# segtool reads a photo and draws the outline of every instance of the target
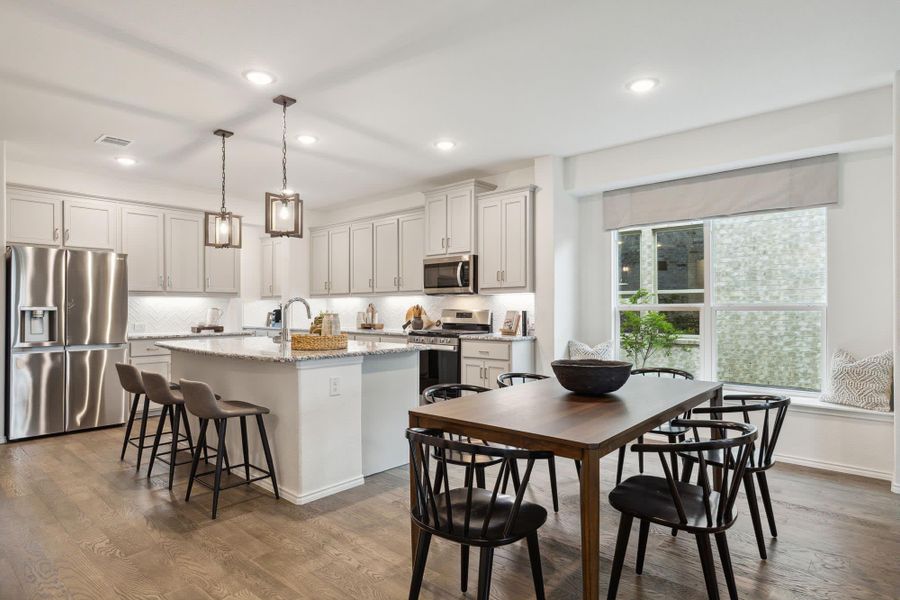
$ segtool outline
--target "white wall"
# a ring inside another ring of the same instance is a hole
[[[896,397],[897,382],[900,378],[900,366],[897,359],[900,355],[900,305],[898,301],[900,297],[900,71],[895,73],[893,89],[893,216],[893,263],[894,273],[893,304],[894,315],[893,324],[894,374],[894,388]],[[892,489],[895,493],[900,493],[900,424],[895,419],[894,438],[894,465]],[[895,414],[897,410],[897,402],[895,397]]]
[[[0,312],[3,316],[0,320],[0,340],[4,340],[0,345],[0,382],[0,390],[5,390],[6,352],[5,317],[7,308],[6,303],[5,283],[6,279],[6,263],[3,259],[0,263],[0,281],[4,282],[3,291],[0,295]],[[6,206],[6,142],[0,139],[0,248],[6,248],[5,222]],[[6,439],[5,432],[5,399],[4,406],[0,413],[0,443],[5,443]]]
[[[625,145],[574,156],[566,160],[566,182],[569,193],[582,196],[609,189],[662,181],[796,158],[890,146],[892,133],[891,90],[889,86],[753,116]]]

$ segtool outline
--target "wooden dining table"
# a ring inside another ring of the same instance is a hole
[[[558,456],[582,461],[580,485],[583,599],[598,600],[600,596],[599,568],[600,562],[600,458],[688,410],[707,402],[714,406],[722,406],[722,383],[702,381],[633,376],[616,392],[599,397],[581,396],[569,392],[552,378],[466,396],[419,407],[409,411],[409,427],[431,428],[531,450],[550,450]],[[418,527],[412,522],[412,555],[414,560],[418,536]],[[416,501],[411,477],[410,502]]]

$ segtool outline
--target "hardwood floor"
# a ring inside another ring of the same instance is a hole
[[[368,478],[365,485],[299,508],[254,489],[236,488],[222,493],[218,520],[209,520],[210,491],[197,485],[191,503],[183,503],[187,467],[178,467],[174,492],[166,490],[167,474],[164,467],[148,482],[145,468],[135,474],[132,449],[123,463],[118,460],[122,429],[116,428],[0,446],[0,599],[41,598],[113,598],[182,600],[347,599],[394,599],[407,597],[410,569],[406,469],[397,469]],[[779,529],[779,540],[769,540],[769,561],[759,560],[744,498],[738,499],[739,521],[728,533],[741,598],[751,599],[896,599],[900,576],[900,496],[890,494],[888,483],[780,464],[771,472],[770,483]],[[643,576],[634,575],[636,530],[626,560],[618,598],[706,598],[695,541],[682,533],[677,539],[655,526],[651,531]],[[579,598],[581,588],[577,482],[572,462],[559,460],[560,509],[540,531],[547,596],[552,599]],[[492,599],[533,599],[527,550],[523,543],[496,551]],[[458,588],[458,546],[438,540],[433,542],[421,598],[464,598]],[[604,500],[601,507],[601,588],[606,589],[619,516]],[[543,464],[535,475],[530,498],[550,507],[549,479]],[[615,478],[615,453],[603,460],[601,470],[604,498]],[[636,470],[636,459],[630,455],[625,473]],[[470,582],[477,579],[477,559],[471,566]],[[720,593],[727,593],[719,571]]]

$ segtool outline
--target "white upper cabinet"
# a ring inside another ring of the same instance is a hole
[[[209,293],[240,294],[240,278],[241,274],[240,263],[240,250],[236,248],[225,248],[205,247],[205,283],[204,290]]]
[[[399,238],[399,291],[408,292],[421,292],[424,286],[423,273],[424,242],[425,238],[424,215],[418,214],[398,218]]]
[[[88,199],[80,199],[66,197],[63,202],[64,213],[63,244],[68,247],[108,250],[116,250],[117,242],[118,205],[111,202]]]
[[[372,292],[375,284],[373,269],[373,223],[357,223],[350,226],[350,271],[351,275],[350,292],[354,294],[363,294]]]
[[[7,242],[14,243],[61,246],[62,212],[63,208],[61,198],[55,195],[27,190],[8,188],[7,193]]]
[[[390,292],[399,290],[399,238],[398,221],[395,217],[374,222],[374,235],[375,279],[374,292]]]
[[[430,256],[446,254],[447,212],[447,194],[438,192],[433,194],[426,195],[425,213],[426,229],[427,234],[426,239],[426,254]]]
[[[477,226],[475,216],[475,198],[478,194],[494,190],[497,186],[476,180],[470,180],[430,191],[425,194],[425,228],[426,234],[425,243],[426,255],[430,256],[452,254],[464,254],[475,251]]]
[[[236,248],[217,248],[204,246],[205,264],[204,263],[205,278],[204,291],[211,293],[218,293],[239,294],[241,285],[240,250]],[[210,229],[210,236],[212,236],[214,224],[206,224]]]
[[[311,232],[310,237],[310,295],[321,296],[328,294],[329,260],[329,235],[327,230]]]
[[[527,186],[499,192],[493,192],[480,195],[478,199],[479,233],[478,253],[479,257],[479,289],[483,291],[498,290],[510,291],[515,290],[523,291],[533,288],[533,229],[532,216],[534,186]]]
[[[164,274],[165,268],[164,260],[165,254],[165,221],[163,211],[155,209],[136,206],[123,206],[121,212],[121,251],[128,255],[128,291],[160,292],[165,290]]]
[[[166,213],[166,290],[173,292],[202,292],[204,287],[203,266],[203,214],[189,213]]]
[[[280,298],[282,293],[284,271],[282,266],[286,258],[283,253],[285,240],[277,238],[266,237],[261,238],[260,298]]]
[[[329,240],[328,244],[329,252],[329,284],[328,289],[329,295],[348,295],[350,291],[350,226],[334,228],[329,231]]]

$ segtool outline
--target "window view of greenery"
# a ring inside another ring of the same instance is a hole
[[[640,247],[641,241],[641,231],[631,231],[620,233],[618,239],[619,261],[619,292],[636,292],[641,286],[641,267],[640,263],[641,255]]]
[[[735,384],[791,389],[821,390],[826,292],[826,211],[820,208],[707,220],[703,223],[639,228],[618,233],[619,301],[619,355],[639,366],[658,366],[682,369],[697,375]],[[704,293],[705,269],[709,268],[714,287],[711,294]],[[710,315],[711,331],[701,332],[703,314]],[[705,228],[709,228],[711,246],[707,254],[704,244]],[[713,373],[701,373],[704,364],[712,364]],[[666,307],[675,304],[688,306]]]
[[[657,286],[659,303],[702,303],[704,283],[704,246],[703,225],[697,225],[681,228],[655,230]]]

